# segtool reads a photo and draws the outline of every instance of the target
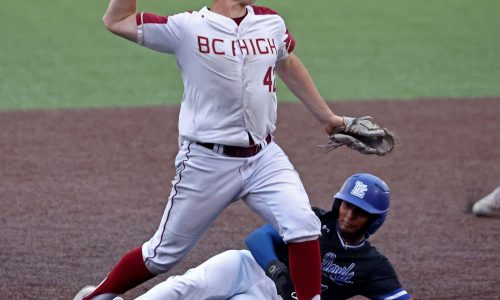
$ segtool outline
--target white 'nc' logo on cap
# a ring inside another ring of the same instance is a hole
[[[354,188],[352,189],[350,193],[355,196],[361,198],[363,198],[365,194],[366,191],[368,191],[367,185],[360,181],[356,181]]]

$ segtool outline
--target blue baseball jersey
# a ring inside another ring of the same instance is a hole
[[[337,218],[332,212],[328,212],[318,209],[314,209],[316,215],[320,218],[322,225],[322,235],[320,239],[320,243],[322,259],[322,299],[334,300],[341,299],[346,299],[357,295],[361,295],[371,299],[395,299],[402,300],[411,298],[411,295],[402,288],[395,271],[389,260],[366,240],[357,245],[345,245],[337,228]]]
[[[347,299],[359,295],[372,299],[401,300],[410,299],[411,295],[401,286],[396,273],[389,260],[366,240],[357,245],[348,245],[343,242],[341,235],[337,229],[337,217],[334,213],[314,208],[315,213],[321,221],[322,227],[322,235],[320,239],[320,244],[322,260],[322,299],[333,300]],[[277,232],[271,225],[267,224],[252,233],[246,240],[246,244],[257,262],[265,269],[270,262],[276,259],[288,264],[288,256],[287,247]]]

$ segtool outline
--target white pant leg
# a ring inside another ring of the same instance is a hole
[[[160,274],[169,270],[189,252],[198,240],[222,211],[226,207],[237,198],[242,189],[242,181],[239,171],[240,166],[245,163],[245,159],[228,158],[217,154],[193,142],[185,141],[182,146],[176,158],[176,175],[172,183],[172,188],[168,203],[157,231],[151,239],[143,244],[142,251],[146,266],[153,274]]]
[[[251,164],[252,169],[250,173],[252,174],[245,186],[249,193],[244,199],[247,204],[267,221],[275,226],[286,243],[290,241],[296,242],[314,239],[321,235],[320,228],[321,224],[311,208],[308,197],[298,174],[284,152],[277,144],[273,142],[268,145],[255,159],[255,163]]]
[[[206,299],[217,300],[223,300],[227,299],[236,300],[280,300],[273,281],[269,279],[247,250],[229,250],[213,257],[197,267],[189,270],[183,275],[170,277],[164,282],[157,285],[137,299],[142,300],[202,300]]]

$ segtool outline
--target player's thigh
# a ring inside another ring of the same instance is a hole
[[[270,278],[266,276],[262,268],[257,263],[250,252],[246,250],[239,251],[241,263],[241,268],[240,273],[245,274],[245,279],[246,281],[243,286],[239,289],[239,293],[230,298],[232,300],[260,300],[262,299],[277,300],[283,299],[277,295],[277,291],[274,283]]]
[[[194,269],[190,269],[186,274],[178,276],[170,276],[167,280],[156,285],[148,291],[135,300],[163,300],[167,299],[172,300],[197,299],[207,299],[209,291],[205,286],[201,276],[196,276],[196,268]]]
[[[221,211],[237,198],[241,192],[243,184],[239,171],[243,161],[229,158],[219,155],[208,149],[192,142],[184,142],[180,153],[176,159],[176,175],[172,183],[172,188],[164,218],[169,218],[166,229],[177,234],[187,236],[200,236],[206,229],[207,225],[214,221]]]
[[[226,207],[232,202],[241,191],[242,184],[238,176],[239,165],[238,161],[226,159],[194,143],[185,142],[182,146],[176,159],[176,175],[172,183],[172,188],[166,208],[159,226],[152,238],[143,245],[143,254],[146,264],[151,272],[158,274],[167,271],[188,253],[197,241],[222,211]]]
[[[210,299],[254,300],[258,300],[267,299],[272,300],[277,299],[277,292],[273,281],[265,275],[264,271],[257,263],[250,252],[247,250],[228,250],[208,260],[204,269],[206,281],[206,288],[213,291],[210,295]]]
[[[199,230],[204,231],[205,224],[210,223],[219,215],[221,211],[233,201],[242,190],[242,182],[239,173],[240,161],[228,159],[192,142],[186,142],[188,146],[183,145],[180,153],[176,159],[176,175],[173,181],[166,213],[170,219],[166,226],[168,230],[184,235],[201,235]]]
[[[262,290],[260,294],[266,294],[262,289],[260,284],[263,280],[268,279],[261,267],[256,262],[251,254],[248,250],[228,250],[208,260],[204,269],[207,287],[216,287],[215,291],[211,296],[216,298],[227,299],[239,295],[257,293],[256,288]],[[263,297],[262,299],[269,299],[269,297]],[[265,286],[268,290],[270,286]]]
[[[259,160],[255,172],[255,177],[251,183],[250,192],[244,199],[247,204],[269,222],[279,229],[280,235],[287,241],[296,241],[309,239],[320,235],[320,221],[315,215],[310,206],[309,199],[298,174],[281,148],[272,142],[264,154]]]
[[[243,299],[272,299],[272,297],[264,297],[258,298],[258,295],[267,295],[267,290],[271,290],[275,287],[271,280],[271,286],[262,284],[263,279],[269,280],[262,270],[257,264],[249,252],[245,250],[230,250],[212,257],[197,267],[189,270],[185,274],[178,276],[173,276],[153,288],[137,299],[144,300],[154,300],[167,299],[171,300],[192,299],[231,299],[236,295],[254,295],[253,298],[240,298]],[[259,291],[252,291],[255,289],[259,289]]]

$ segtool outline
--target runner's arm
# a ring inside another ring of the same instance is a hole
[[[252,254],[259,265],[265,270],[268,265],[273,261],[278,260],[277,253],[277,249],[280,247],[285,247],[285,244],[282,239],[277,232],[270,224],[266,224],[259,228],[253,232],[246,238],[245,243],[247,247]]]

